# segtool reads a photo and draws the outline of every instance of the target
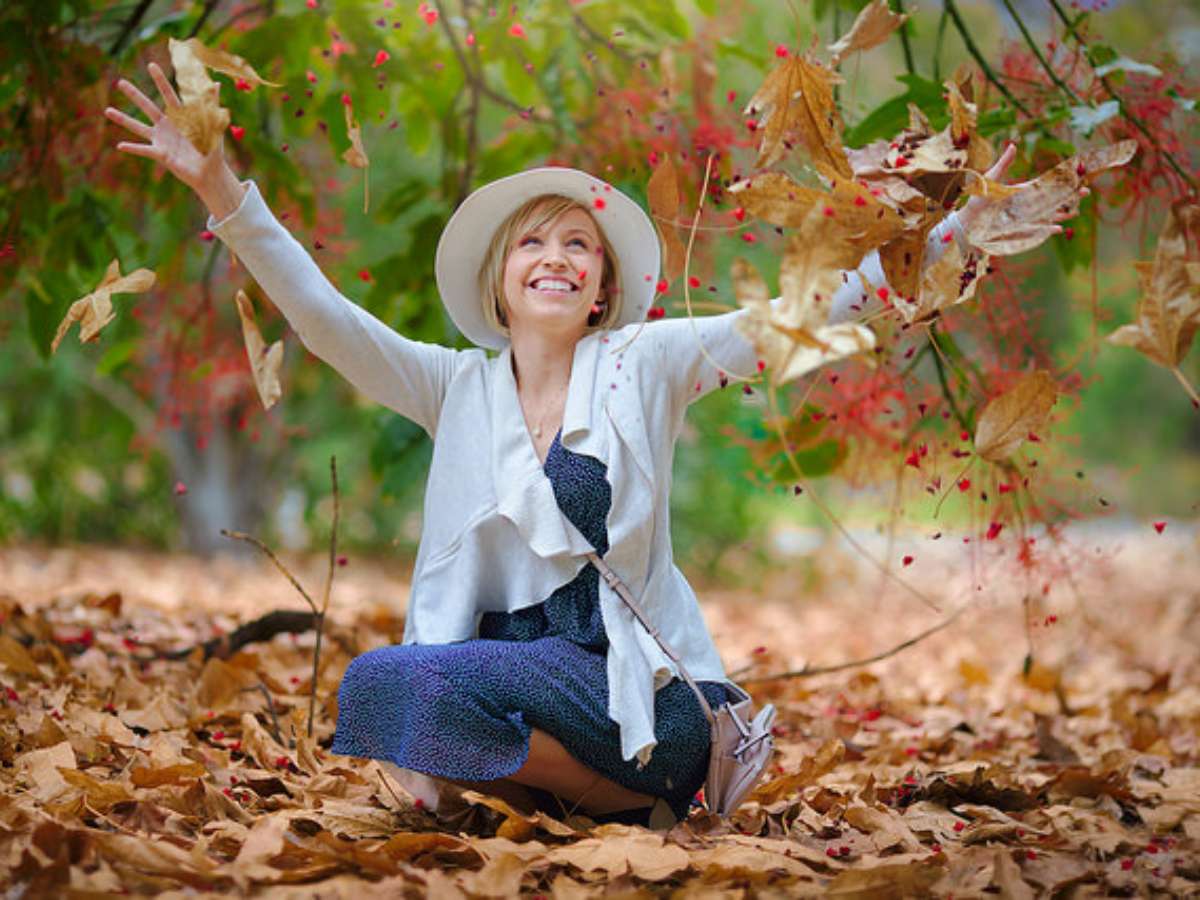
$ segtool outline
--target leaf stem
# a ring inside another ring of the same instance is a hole
[[[967,420],[959,408],[948,383],[940,346],[934,324],[930,324],[928,329],[929,339],[934,349],[934,360],[939,381],[943,395],[947,401],[956,420],[964,430],[970,430]]]
[[[1177,365],[1171,369],[1172,373],[1180,383],[1188,394],[1193,404],[1196,408],[1200,408],[1200,396],[1188,381]]]

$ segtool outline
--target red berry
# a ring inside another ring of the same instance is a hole
[[[235,141],[241,141],[245,133],[245,127],[235,125],[231,125],[230,128],[231,135]]]
[[[605,209],[606,205],[606,201],[602,198],[597,197],[593,201],[593,205],[597,210],[601,210]]]
[[[662,294],[667,292],[669,288],[669,282],[665,279],[660,279],[656,284],[655,290],[657,294]]]
[[[1127,871],[1131,870],[1134,866],[1134,860],[1131,858],[1125,858],[1127,859],[1122,859],[1120,864],[1122,870]]]
[[[733,210],[732,214],[736,221],[740,223],[740,222],[744,221],[746,214],[744,208],[738,207]]]
[[[1166,521],[1159,521],[1153,523],[1154,530],[1159,534],[1163,533],[1166,526]]]
[[[647,312],[647,319],[651,321],[661,319],[665,316],[665,309],[660,306],[658,307],[651,307]]]
[[[907,567],[914,561],[914,557],[910,555],[905,555],[902,559],[902,565]]]
[[[176,481],[174,488],[174,492],[176,496],[181,496],[186,494],[188,489],[185,484],[181,481]]]

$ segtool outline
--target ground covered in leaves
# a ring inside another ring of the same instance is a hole
[[[1035,570],[1015,568],[1002,553],[981,559],[944,539],[903,572],[939,600],[937,612],[835,548],[740,591],[702,590],[704,610],[728,667],[759,700],[776,703],[778,753],[770,776],[727,824],[698,811],[666,834],[544,813],[521,815],[496,798],[468,793],[455,831],[418,807],[372,763],[328,754],[338,679],[352,655],[402,637],[403,569],[352,559],[338,570],[321,661],[313,738],[306,737],[314,641],[312,632],[255,643],[226,658],[150,658],[219,636],[273,609],[304,609],[294,589],[268,564],[169,557],[94,549],[0,549],[0,878],[15,896],[214,891],[263,895],[492,897],[517,895],[571,898],[611,893],[652,896],[949,895],[1058,896],[1196,895],[1200,888],[1200,545],[1183,524],[1170,529],[1078,530]],[[756,677],[872,656],[949,617],[965,602],[967,609],[945,628],[881,663],[826,674],[755,682]],[[317,557],[287,563],[316,595],[325,574]]]

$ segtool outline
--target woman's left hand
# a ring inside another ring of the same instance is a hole
[[[973,196],[958,214],[959,223],[965,230],[980,216],[990,203],[994,202],[997,198]],[[1000,156],[989,170],[983,176],[989,181],[1002,183],[1005,174],[1016,156],[1016,143],[1009,142]],[[1055,219],[1061,221],[1071,217],[1073,213],[1055,212]],[[1033,184],[1031,180],[1008,186],[1017,190]],[[1080,190],[1080,197],[1086,197],[1091,191],[1083,186]],[[1052,227],[1054,233],[1062,233],[1062,226],[1056,225]]]

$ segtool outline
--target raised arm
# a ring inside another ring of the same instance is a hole
[[[455,350],[404,338],[336,290],[306,251],[270,212],[253,182],[240,183],[224,159],[220,141],[211,153],[202,156],[153,102],[127,80],[117,85],[153,123],[149,125],[110,107],[105,116],[149,143],[119,143],[117,149],[154,160],[194,190],[210,211],[208,227],[229,246],[284,315],[307,348],[336,369],[368,397],[401,413],[434,434],[445,392],[464,355]],[[148,67],[168,109],[181,103],[164,74],[156,64]]]

